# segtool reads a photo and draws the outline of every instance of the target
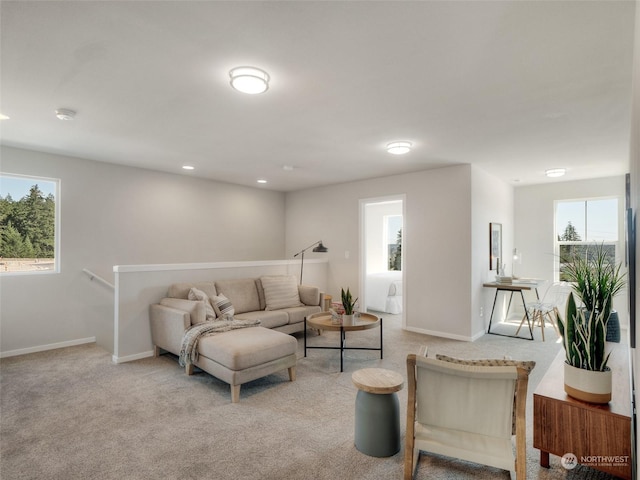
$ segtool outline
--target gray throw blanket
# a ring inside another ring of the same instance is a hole
[[[180,366],[184,366],[195,363],[198,358],[198,351],[197,346],[200,339],[205,336],[221,333],[236,329],[257,326],[260,324],[260,320],[242,320],[233,318],[230,320],[214,320],[194,325],[185,331],[183,338],[179,361]]]

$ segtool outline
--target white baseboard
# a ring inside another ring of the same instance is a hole
[[[0,358],[5,358],[50,350],[85,344],[97,342],[95,337],[89,337],[87,338],[79,339],[62,342],[19,349],[2,352],[0,352]]]
[[[118,357],[115,355],[112,356],[112,361],[114,364],[118,364],[150,357],[154,356],[153,350],[136,354],[122,357]]]
[[[447,333],[443,332],[429,330],[412,327],[406,327],[406,330],[417,333],[456,340],[471,342],[481,337],[484,333],[483,331],[478,335],[472,337],[452,334]]]

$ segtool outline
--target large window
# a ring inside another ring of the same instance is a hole
[[[563,275],[564,263],[574,255],[588,256],[594,249],[590,248],[596,244],[602,244],[607,256],[611,262],[615,262],[618,248],[618,214],[619,202],[617,198],[605,198],[603,199],[587,199],[556,202],[556,253],[558,260],[559,281],[567,280]]]
[[[56,179],[28,177],[1,173],[0,178],[0,275],[32,273],[49,273],[58,271],[58,243],[57,238],[59,183]]]

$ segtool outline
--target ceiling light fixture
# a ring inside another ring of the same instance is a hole
[[[268,183],[266,182],[268,181],[264,179],[261,179],[257,180],[257,183],[264,184]]]
[[[61,108],[56,110],[56,116],[58,119],[67,121],[69,120],[73,120],[76,114],[76,112],[72,110],[63,108]]]
[[[546,176],[551,178],[564,176],[566,172],[566,169],[562,168],[556,168],[554,169],[549,169],[545,171]]]
[[[400,155],[408,153],[411,149],[412,143],[407,141],[399,141],[393,142],[388,144],[386,148],[387,148],[387,152],[396,155]]]
[[[236,67],[229,72],[231,86],[238,91],[249,94],[259,94],[265,92],[269,86],[270,76],[264,71],[258,68],[252,67]]]
[[[188,165],[184,165],[181,167],[185,170],[194,170],[195,168],[194,166]]]

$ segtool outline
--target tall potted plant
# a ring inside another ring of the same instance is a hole
[[[344,309],[343,320],[343,325],[353,325],[353,319],[354,309],[358,299],[357,298],[354,300],[350,291],[348,287],[347,290],[341,289],[341,294],[342,304]]]
[[[564,273],[569,281],[573,282],[573,289],[583,304],[583,308],[578,308],[573,293],[568,298],[565,320],[558,318],[558,326],[562,337],[566,355],[565,368],[565,392],[575,398],[594,403],[608,403],[611,398],[611,372],[607,365],[609,355],[606,351],[607,325],[611,313],[613,298],[621,291],[625,284],[624,275],[621,271],[621,265],[610,261],[602,243],[592,252],[586,251],[584,256],[574,254],[565,265]]]

